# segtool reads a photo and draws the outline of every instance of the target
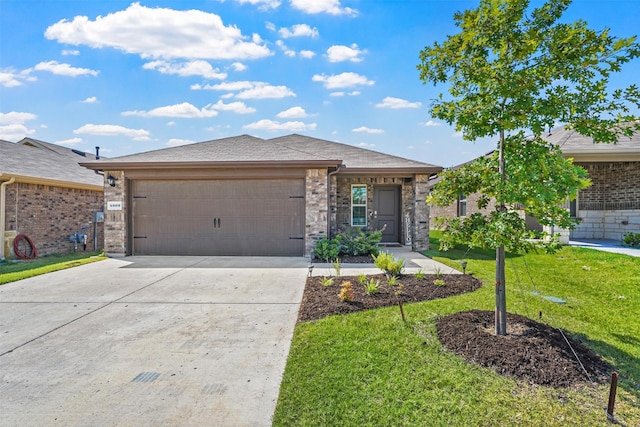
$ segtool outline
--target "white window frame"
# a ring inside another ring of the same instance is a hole
[[[353,227],[367,227],[368,220],[367,215],[367,202],[368,190],[366,184],[351,184],[350,203],[351,225]],[[354,224],[354,207],[364,207],[365,214],[364,215],[364,224]],[[364,204],[354,204],[354,187],[364,188]]]
[[[467,215],[467,199],[466,195],[462,194],[458,197],[457,204],[457,216],[460,217],[466,217]],[[462,213],[462,208],[464,205],[464,213]]]

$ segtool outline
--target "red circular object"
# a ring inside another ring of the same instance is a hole
[[[28,236],[24,234],[18,234],[14,240],[14,251],[17,257],[24,260],[36,258],[38,256],[36,247],[32,240]],[[21,245],[21,240],[25,241],[24,249]],[[27,246],[29,250],[27,252]]]

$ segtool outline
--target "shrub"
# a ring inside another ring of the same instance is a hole
[[[442,279],[437,279],[433,281],[434,285],[439,286],[445,286],[445,281]]]
[[[353,291],[351,282],[349,281],[342,282],[340,293],[339,292],[338,296],[342,301],[346,302],[350,302],[354,300],[355,296]]]
[[[373,257],[375,266],[383,271],[388,277],[393,276],[397,276],[401,275],[404,269],[404,265],[405,261],[402,259],[397,259],[387,252],[381,252],[381,253]]]
[[[415,275],[416,279],[421,280],[422,280],[426,277],[425,273],[421,270],[415,273]]]
[[[623,238],[623,242],[628,245],[634,247],[640,247],[640,233],[634,233],[630,232],[625,234]]]
[[[321,282],[322,286],[327,287],[332,285],[334,280],[332,277],[323,277],[321,280]]]
[[[378,293],[379,288],[380,284],[380,281],[373,278],[371,278],[367,283],[366,280],[364,284],[365,291],[368,295],[372,295]]]
[[[315,258],[324,260],[328,262],[339,257],[339,248],[338,243],[334,241],[325,237],[316,242],[313,252]]]
[[[387,284],[392,287],[393,287],[397,286],[398,282],[397,281],[397,277],[395,276],[389,276],[387,280]]]
[[[358,277],[358,281],[359,283],[364,285],[367,281],[367,277],[366,274],[360,274]]]
[[[335,238],[331,239],[325,237],[317,241],[313,253],[314,257],[329,262],[337,258],[345,256],[375,255],[379,254],[378,244],[381,240],[382,236],[382,230],[378,230],[372,231],[356,227],[351,227],[339,231]]]

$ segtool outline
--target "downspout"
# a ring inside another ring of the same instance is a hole
[[[5,201],[6,187],[14,183],[15,181],[15,177],[11,177],[8,181],[5,181],[0,184],[0,260],[5,260],[4,246],[5,248],[5,213],[6,215]],[[0,171],[0,176],[4,175]]]
[[[328,217],[327,226],[327,238],[331,237],[330,235],[331,213],[331,206],[330,202],[331,190],[331,177],[336,174],[340,172],[342,168],[341,162],[337,167],[335,171],[328,173],[327,178],[327,205],[328,209],[327,213]]]

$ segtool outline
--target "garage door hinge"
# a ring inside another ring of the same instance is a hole
[[[304,237],[289,237],[290,240],[304,240]]]
[[[146,236],[133,236],[134,239],[145,239],[148,237]]]
[[[304,197],[306,196],[289,196],[289,198],[302,199],[306,198]]]
[[[146,196],[138,196],[134,195],[133,198],[136,199],[145,199],[148,197]]]

